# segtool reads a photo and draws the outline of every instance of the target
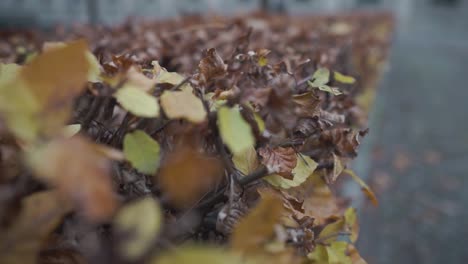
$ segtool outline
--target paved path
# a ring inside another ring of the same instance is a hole
[[[385,264],[395,263],[402,264],[468,263],[468,134],[468,7],[463,0],[460,8],[433,8],[421,6],[411,11],[406,18],[401,20],[400,31],[396,38],[391,59],[391,66],[379,93],[371,124],[371,138],[362,151],[372,153],[373,161],[367,176],[378,191],[381,205],[376,209],[366,205],[361,210],[363,214],[360,244],[360,250],[370,263]]]

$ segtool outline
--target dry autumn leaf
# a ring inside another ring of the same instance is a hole
[[[113,222],[116,230],[116,236],[123,238],[120,244],[121,255],[130,260],[134,260],[141,256],[151,247],[153,242],[158,234],[161,227],[162,217],[161,209],[158,203],[151,197],[146,197],[130,203],[121,208],[115,217]]]
[[[292,179],[287,179],[281,176],[277,175],[270,175],[264,178],[272,185],[284,189],[288,189],[292,187],[296,187],[299,186],[308,179],[308,177],[312,175],[317,166],[317,163],[309,157],[300,155],[301,154],[297,154],[297,163],[295,167],[292,171],[293,177]]]
[[[366,196],[372,203],[374,206],[378,206],[378,201],[376,196],[370,187],[358,176],[352,170],[348,169],[347,169],[343,172],[351,176],[355,182],[356,181],[361,187],[361,189]]]
[[[184,89],[181,91],[165,91],[161,96],[161,106],[168,118],[173,119],[177,119],[181,118],[194,123],[200,123],[206,120],[207,114],[203,105],[202,101],[192,93],[192,89]]]
[[[234,250],[241,252],[247,255],[254,255],[262,251],[267,242],[273,238],[274,232],[274,226],[278,224],[283,212],[282,200],[272,193],[264,193],[262,198],[257,206],[234,227],[233,233],[231,239],[231,245]]]
[[[110,166],[109,162],[96,148],[93,143],[79,136],[77,136],[67,139],[57,139],[52,141],[44,146],[36,147],[28,152],[28,160],[30,165],[38,178],[52,185],[57,187],[62,196],[74,202],[76,208],[80,209],[83,214],[90,220],[99,222],[108,219],[113,213],[117,205],[116,198],[113,189],[111,179],[109,173]]]
[[[286,148],[278,147],[273,149],[268,147],[258,149],[258,153],[262,158],[261,163],[267,167],[269,174],[277,174],[287,179],[292,180],[294,176],[292,173],[293,169],[297,166],[297,160],[296,151],[291,147]]]
[[[184,207],[193,206],[206,193],[216,185],[219,179],[223,176],[221,163],[218,159],[206,156],[190,146],[179,146],[166,156],[163,165],[160,169],[158,176],[158,181],[161,187],[166,193],[171,201],[178,207]]]
[[[232,160],[237,170],[241,172],[245,175],[247,175],[255,171],[259,164],[258,158],[257,157],[257,153],[254,147],[252,146],[243,152],[236,154],[232,155]]]
[[[71,207],[65,202],[61,198],[56,191],[44,191],[35,193],[25,198],[21,202],[21,208],[19,214],[11,225],[4,229],[4,227],[0,228],[1,237],[0,242],[0,263],[5,264],[13,264],[36,263],[40,251],[43,244],[47,237],[60,223],[65,214],[71,211]]]
[[[200,62],[198,66],[199,74],[198,78],[200,83],[204,84],[216,78],[223,77],[227,72],[227,66],[219,55],[214,48],[212,48],[207,51],[206,55]]]

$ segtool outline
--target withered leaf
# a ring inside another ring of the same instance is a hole
[[[288,189],[292,187],[296,187],[301,185],[302,183],[306,181],[308,177],[312,175],[314,171],[317,166],[317,163],[309,157],[305,156],[301,156],[301,154],[297,154],[297,160],[296,167],[292,170],[293,178],[290,180],[278,175],[270,175],[264,178],[272,185],[284,189]]]
[[[219,179],[223,176],[221,163],[218,159],[206,156],[190,146],[179,146],[170,153],[166,157],[158,174],[158,178],[161,188],[165,191],[169,198],[176,206],[183,207],[193,206],[203,195],[216,185]]]
[[[57,187],[61,195],[74,202],[76,208],[81,209],[78,213],[82,213],[90,220],[99,222],[108,219],[113,213],[117,205],[116,198],[113,189],[111,179],[109,173],[109,161],[97,149],[94,144],[86,139],[79,136],[66,139],[57,138],[44,146],[38,146],[31,150],[27,153],[29,163],[38,178],[52,185]]]
[[[288,189],[284,191],[304,204],[302,205],[305,215],[314,218],[315,222],[320,225],[325,223],[330,217],[339,217],[342,213],[337,200],[329,188],[318,173],[315,173],[309,177],[308,180],[298,187]]]
[[[216,78],[223,77],[227,72],[227,66],[219,55],[213,47],[207,51],[206,55],[200,62],[198,66],[199,74],[199,81],[202,83],[206,83],[211,81]]]
[[[286,148],[278,147],[273,149],[269,147],[259,148],[258,153],[262,158],[261,163],[266,166],[270,174],[274,173],[284,177],[284,178],[292,180],[293,179],[292,170],[296,167],[297,163],[297,158],[295,150],[291,147]]]
[[[82,91],[87,80],[89,68],[90,68],[86,57],[87,45],[84,41],[75,41],[64,46],[48,50],[36,57],[21,70],[20,76],[26,83],[30,90],[41,105],[46,109],[52,110],[64,107],[68,107],[72,99]]]
[[[315,96],[313,92],[307,92],[302,94],[294,95],[292,99],[298,106],[297,114],[301,116],[302,117],[311,117],[316,116],[320,114],[320,107],[319,107],[321,102],[318,97]]]
[[[19,214],[13,223],[4,230],[0,229],[2,236],[0,240],[0,263],[5,264],[13,264],[36,263],[39,252],[46,238],[60,223],[65,214],[71,211],[71,207],[58,195],[56,191],[45,191],[35,193],[25,198],[21,202],[21,208]]]
[[[231,238],[231,244],[233,249],[248,255],[251,255],[262,251],[262,247],[274,236],[274,227],[278,222],[282,214],[283,208],[281,199],[276,196],[277,195],[265,193],[257,206],[244,218],[236,225]]]

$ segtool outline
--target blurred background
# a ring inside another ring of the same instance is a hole
[[[368,181],[378,194],[380,206],[374,209],[361,199],[356,202],[362,216],[361,223],[360,251],[369,263],[429,263],[465,263],[468,256],[465,243],[468,236],[468,191],[468,131],[466,100],[468,93],[466,79],[468,75],[468,1],[457,0],[252,0],[34,0],[0,0],[0,27],[34,27],[49,28],[58,23],[71,25],[77,23],[91,23],[112,25],[123,21],[129,16],[141,18],[165,18],[187,13],[212,12],[227,14],[235,14],[254,10],[260,7],[273,12],[287,12],[293,14],[316,14],[367,9],[383,9],[392,11],[397,21],[397,27],[388,68],[380,85],[376,103],[371,113],[370,134],[365,140],[354,166],[359,175]],[[357,189],[351,186],[346,191],[351,195],[361,197]]]

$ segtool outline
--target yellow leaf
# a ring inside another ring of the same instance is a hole
[[[123,150],[126,158],[132,165],[135,168],[142,173],[149,174],[154,174],[159,166],[159,162],[160,148],[159,143],[152,138],[143,131],[138,130],[131,133],[126,134],[124,138],[123,145]]]
[[[256,263],[250,261],[235,254],[227,251],[220,248],[211,247],[191,246],[184,246],[153,260],[150,264],[251,264]]]
[[[67,138],[69,138],[77,134],[78,134],[81,129],[81,124],[71,124],[73,125],[68,125],[64,127],[63,126],[62,132],[63,136]]]
[[[245,175],[247,175],[253,172],[258,167],[259,163],[257,156],[256,149],[252,146],[251,145],[248,149],[241,153],[235,154],[233,155],[232,160],[236,168],[237,169]]]
[[[11,225],[7,227],[0,228],[1,237],[0,242],[0,263],[5,264],[12,264],[35,263],[44,241],[47,237],[60,223],[63,217],[66,213],[70,212],[71,208],[68,204],[61,200],[56,191],[45,191],[35,193],[23,199],[21,203],[19,215],[15,218]]]
[[[286,189],[293,187],[297,187],[307,180],[309,176],[313,174],[314,171],[317,166],[317,163],[309,157],[297,154],[297,163],[295,167],[292,172],[293,176],[292,180],[287,179],[279,175],[270,175],[265,178],[268,182],[274,186]]]
[[[192,93],[191,89],[184,89],[181,91],[165,91],[161,96],[161,106],[166,114],[170,119],[185,119],[191,122],[195,123],[199,123],[203,122],[206,118],[207,114],[203,105],[202,101]]]
[[[283,212],[283,206],[280,198],[271,193],[264,193],[258,205],[245,217],[235,226],[231,239],[232,248],[247,255],[251,255],[263,250],[263,246],[270,240],[274,234],[274,226],[278,223]]]
[[[345,220],[344,219],[340,219],[336,221],[327,225],[320,233],[318,237],[322,243],[328,244],[334,241],[336,241],[339,236],[339,232],[344,231],[345,224]]]
[[[308,259],[312,260],[312,263],[321,264],[328,264],[328,254],[326,249],[325,246],[321,245],[317,245],[312,252],[310,252],[307,256]]]
[[[326,85],[329,81],[330,75],[330,71],[326,68],[320,68],[316,70],[312,76],[312,81],[309,81],[309,84],[313,87],[317,88],[321,86]]]
[[[334,71],[334,79],[339,82],[346,84],[351,84],[355,83],[356,79],[351,76],[348,76],[340,73],[336,71]]]
[[[129,83],[127,83],[114,94],[114,96],[124,109],[128,111],[136,116],[148,118],[159,117],[159,105],[157,99],[139,88]]]
[[[361,189],[363,192],[372,203],[374,206],[378,206],[378,201],[374,193],[368,185],[351,170],[349,169],[347,169],[343,171],[343,172],[351,176],[355,182],[356,181],[361,187]]]
[[[119,237],[123,238],[119,244],[121,254],[132,260],[136,259],[142,255],[152,246],[152,242],[154,242],[160,230],[162,219],[162,214],[160,206],[152,197],[149,196],[130,203],[124,206],[117,214],[114,220],[114,226],[118,236]]]
[[[359,233],[359,224],[357,220],[356,209],[351,207],[345,211],[345,216],[344,214],[346,224],[351,233],[350,238],[351,242],[354,243],[357,241]]]
[[[255,144],[255,140],[253,136],[251,127],[243,118],[238,107],[231,108],[224,106],[218,110],[218,127],[223,141],[228,147],[233,154],[239,154],[247,150]]]
[[[328,263],[331,264],[352,264],[351,262],[351,258],[346,254],[347,250],[348,243],[347,243],[343,241],[337,241],[332,243],[328,246],[326,246],[327,256],[328,254]]]

